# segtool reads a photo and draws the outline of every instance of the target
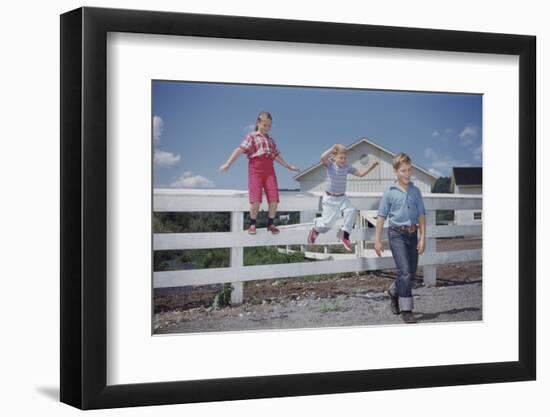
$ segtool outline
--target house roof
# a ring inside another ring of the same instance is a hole
[[[397,154],[386,149],[374,142],[366,138],[362,138],[357,141],[346,147],[348,150],[353,148],[363,143],[367,143],[394,157]],[[318,162],[310,167],[294,176],[293,179],[299,181],[299,179],[322,165],[322,163]],[[438,176],[430,172],[424,168],[418,165],[413,163],[412,166],[417,169],[431,177],[437,180]]]
[[[453,177],[455,185],[482,185],[482,167],[453,167]]]

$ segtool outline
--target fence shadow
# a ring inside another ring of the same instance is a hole
[[[458,314],[466,312],[472,312],[481,311],[481,309],[476,307],[466,307],[464,308],[458,308],[439,312],[431,313],[427,313],[415,312],[415,316],[417,321],[429,321],[433,320],[437,318],[443,314],[451,315]]]

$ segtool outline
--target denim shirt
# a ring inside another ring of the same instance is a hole
[[[398,186],[396,182],[384,193],[379,204],[378,215],[387,218],[390,226],[400,226],[405,225],[418,224],[418,216],[425,216],[425,209],[421,192],[419,188],[411,181],[409,184],[407,191]]]

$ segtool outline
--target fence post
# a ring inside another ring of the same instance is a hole
[[[235,211],[231,213],[231,232],[238,232],[243,231],[244,221],[244,213],[239,211]],[[242,267],[243,265],[243,247],[231,247],[231,253],[230,266],[231,268]],[[241,304],[243,301],[243,282],[232,282],[233,290],[231,293],[231,304]]]
[[[361,257],[364,256],[364,247],[365,241],[363,240],[357,240],[356,243],[355,248],[355,252],[357,257]],[[365,222],[363,217],[361,214],[361,210],[357,210],[356,213],[356,219],[355,226],[356,224],[356,229],[360,229],[365,227]]]
[[[436,286],[437,266],[433,265],[427,265],[423,267],[423,278],[425,286]],[[436,227],[436,210],[427,210],[425,218],[426,224],[426,231],[430,230],[431,228]],[[436,253],[436,238],[426,238],[426,245],[424,253]]]

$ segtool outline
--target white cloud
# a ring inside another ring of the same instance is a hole
[[[436,152],[433,148],[429,147],[424,150],[424,156],[431,161],[431,165],[429,171],[437,175],[442,176],[451,176],[452,167],[459,166],[470,166],[471,164],[467,162],[458,160],[451,157],[447,155],[442,155]]]
[[[479,132],[477,127],[473,125],[469,124],[460,132],[458,136],[461,140],[462,145],[466,146],[472,144],[474,139],[478,137]]]
[[[426,148],[424,152],[424,156],[428,159],[434,160],[439,158],[439,154],[432,149],[434,148],[429,147],[427,148]]]
[[[153,136],[154,144],[157,145],[160,143],[160,139],[164,128],[164,122],[160,116],[154,115],[153,120]]]
[[[155,167],[168,168],[172,167],[178,163],[181,159],[180,155],[158,149],[155,149],[154,152],[153,162]],[[153,140],[155,146],[159,145],[163,131],[164,127],[164,122],[162,118],[158,115],[154,115],[153,120]]]
[[[180,161],[181,157],[179,154],[177,155],[173,153],[164,151],[155,148],[154,155],[154,166],[164,168],[169,168],[175,165]]]
[[[460,139],[460,143],[465,146],[471,145],[474,141],[479,135],[479,128],[473,124],[468,124],[460,131],[455,128],[450,127],[443,130],[444,131],[434,130],[432,133],[432,137],[434,138],[438,137],[444,140],[448,140],[457,138]]]
[[[454,128],[446,128],[444,129],[434,129],[431,134],[431,138],[440,141],[444,142],[448,142],[452,140],[456,135],[457,130]]]
[[[200,175],[193,175],[191,171],[186,171],[169,185],[173,188],[204,188],[213,187],[214,183],[210,180]]]
[[[473,149],[472,152],[472,156],[475,161],[481,161],[482,159],[482,145],[479,145],[479,146]]]
[[[435,161],[432,162],[432,166],[434,169],[445,170],[449,170],[453,167],[459,167],[457,166],[463,167],[472,165],[470,163],[452,159],[448,159],[446,158],[441,160]]]
[[[438,137],[447,142],[450,140],[459,141],[461,145],[467,147],[466,150],[471,152],[472,160],[477,162],[481,161],[482,145],[476,146],[479,142],[475,140],[479,137],[479,128],[473,124],[469,124],[460,131],[454,128],[447,128],[442,131],[434,130],[431,137]],[[424,156],[432,163],[428,170],[437,175],[443,175],[447,176],[451,175],[453,167],[466,167],[478,164],[461,160],[459,160],[448,155],[441,154],[430,147],[424,149]]]
[[[439,175],[451,176],[453,166],[454,167],[468,167],[472,165],[468,162],[462,161],[450,158],[446,156],[441,159],[432,162],[430,170],[434,169],[433,170],[442,174]]]

